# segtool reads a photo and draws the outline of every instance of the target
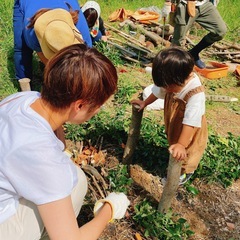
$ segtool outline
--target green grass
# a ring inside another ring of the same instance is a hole
[[[19,87],[15,79],[14,75],[13,52],[13,39],[12,22],[12,18],[13,0],[1,0],[0,9],[0,99],[1,99],[10,94],[19,91]],[[240,14],[239,16],[240,9],[240,5],[238,0],[221,0],[218,6],[220,12],[228,27],[228,32],[225,39],[230,40],[240,41]],[[102,16],[107,23],[108,16],[114,11],[121,8],[134,11],[142,7],[146,7],[155,6],[161,9],[165,1],[153,0],[125,0],[121,1],[117,0],[99,0],[98,2],[101,7]],[[87,1],[80,1],[81,4],[83,4]],[[116,25],[119,23],[113,23]]]
[[[13,1],[6,0],[2,0],[0,6],[0,99],[1,99],[6,96],[17,91],[18,90],[14,87],[13,80],[14,75],[13,54],[13,43],[12,22],[12,13]]]

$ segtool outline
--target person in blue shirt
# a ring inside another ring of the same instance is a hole
[[[40,41],[43,39],[39,39],[35,31],[34,21],[42,17],[41,15],[48,10],[61,9],[70,12],[73,18],[72,20],[75,26],[74,31],[80,33],[83,41],[87,46],[92,47],[92,42],[87,23],[85,18],[80,8],[80,6],[77,0],[69,0],[66,2],[63,0],[43,0],[39,1],[25,0],[15,0],[14,4],[13,13],[14,46],[14,60],[16,76],[17,80],[24,78],[28,78],[32,79],[32,63],[33,51],[36,51],[42,62],[45,64],[48,59],[44,54]],[[62,31],[62,34],[55,31],[56,36],[54,41],[56,41],[59,45],[59,41],[65,41],[66,36]],[[62,21],[66,17],[61,14],[56,14],[55,18],[61,18]],[[72,44],[71,43],[65,44],[64,46]],[[39,31],[41,32],[41,28]]]

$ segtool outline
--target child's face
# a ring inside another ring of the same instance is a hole
[[[167,91],[166,92],[174,93],[178,93],[182,91],[180,90],[182,90],[184,86],[180,86],[172,84],[173,85],[168,85],[170,86],[163,88]]]
[[[177,84],[168,85],[170,86],[163,88],[167,91],[165,92],[176,93],[182,92],[181,91],[186,85],[193,77],[194,76],[193,73],[191,73],[188,78],[187,78],[182,86],[176,85]]]

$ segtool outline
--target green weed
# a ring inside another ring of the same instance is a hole
[[[116,169],[113,169],[108,172],[108,174],[107,179],[108,179],[110,183],[110,187],[111,191],[118,192],[122,192],[126,194],[128,193],[129,188],[133,182],[133,181],[129,176],[128,170],[126,165],[119,164]]]
[[[206,150],[202,160],[201,160],[198,168],[194,175],[195,177],[202,178],[209,182],[217,182],[226,187],[231,186],[232,182],[240,177],[240,136],[236,137],[229,133],[228,137],[223,137],[211,134],[209,138],[208,146]]]
[[[186,220],[182,218],[178,218],[178,215],[175,214],[174,215],[170,209],[167,214],[163,214],[157,211],[155,207],[153,207],[146,199],[134,207],[135,212],[133,218],[135,222],[144,228],[144,237],[155,237],[162,240],[178,240],[189,239],[190,236],[194,234],[194,232],[190,230],[189,226]]]
[[[98,51],[102,53],[111,60],[114,65],[117,66],[123,64],[123,62],[120,56],[120,54],[118,50],[114,48],[106,42],[100,41],[95,43],[95,47]]]

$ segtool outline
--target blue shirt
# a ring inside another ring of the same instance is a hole
[[[30,48],[35,51],[40,52],[41,52],[41,48],[38,40],[35,33],[34,28],[32,28],[28,29],[27,27],[29,23],[29,19],[39,10],[43,8],[47,8],[52,9],[61,8],[66,10],[69,11],[69,9],[64,0],[19,0],[20,2],[20,10],[23,13],[24,17],[23,22],[24,20],[24,25],[23,34],[25,41],[29,48]],[[66,2],[70,4],[71,6],[73,11],[78,9],[79,13],[79,18],[77,23],[76,26],[82,35],[83,39],[88,46],[92,48],[92,42],[87,23],[85,18],[80,8],[79,4],[77,0],[67,0]]]

